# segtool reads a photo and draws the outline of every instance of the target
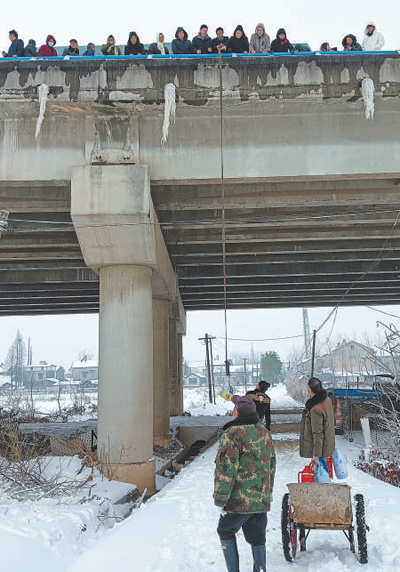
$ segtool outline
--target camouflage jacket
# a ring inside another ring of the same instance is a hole
[[[214,503],[218,506],[224,507],[227,512],[248,513],[260,513],[269,511],[275,473],[275,454],[270,433],[260,421],[257,414],[241,415],[225,426],[225,430],[221,437],[218,451],[215,461]]]

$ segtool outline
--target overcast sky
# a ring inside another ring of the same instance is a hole
[[[332,2],[288,0],[272,3],[256,0],[249,4],[232,0],[228,3],[205,0],[198,2],[157,1],[137,3],[121,1],[112,4],[104,0],[70,0],[66,3],[47,5],[25,0],[16,3],[2,2],[2,27],[0,31],[1,48],[9,47],[8,31],[15,27],[24,41],[32,37],[41,45],[48,33],[55,34],[58,45],[66,45],[71,37],[76,37],[82,46],[91,40],[97,44],[104,42],[108,34],[113,33],[120,44],[125,43],[130,30],[136,30],[144,43],[152,42],[158,32],[163,31],[167,40],[171,40],[178,25],[186,28],[191,38],[196,34],[200,24],[207,23],[213,36],[216,26],[222,25],[229,36],[239,22],[249,36],[254,30],[256,23],[263,22],[269,34],[274,37],[279,26],[285,27],[292,42],[308,42],[314,50],[324,41],[329,41],[332,46],[339,46],[344,35],[353,32],[361,42],[366,21],[372,18],[386,37],[386,49],[400,49],[400,38],[398,18],[400,10],[398,0],[355,0],[351,1],[337,0]],[[80,351],[85,349],[97,353],[98,315],[64,316],[0,318],[0,364],[4,358],[17,330],[21,330],[25,340],[32,339],[34,361],[44,360],[56,362],[68,367]],[[229,338],[258,339],[292,336],[299,338],[270,342],[254,342],[254,351],[276,350],[286,360],[294,346],[302,347],[302,309],[269,311],[259,310],[230,312],[228,318]],[[205,349],[197,339],[207,333],[220,337],[224,335],[222,312],[197,312],[188,315],[188,334],[184,343],[185,359],[202,361]],[[363,339],[366,330],[375,335],[377,319],[387,322],[395,320],[366,308],[340,309],[332,334],[333,338],[342,337]],[[327,308],[310,310],[311,329],[319,326],[329,311]],[[251,342],[232,341],[229,346],[232,353],[250,350]],[[223,357],[223,341],[216,340],[214,353]],[[332,321],[319,333],[321,342],[330,332]],[[385,309],[400,315],[399,306]]]
[[[19,2],[2,2],[2,26],[0,41],[3,49],[8,46],[8,31],[14,27],[25,41],[33,37],[40,46],[48,33],[55,35],[58,45],[66,45],[72,36],[77,38],[80,45],[85,45],[90,41],[100,45],[111,32],[119,44],[125,44],[130,31],[136,31],[144,43],[153,42],[158,31],[164,31],[167,41],[173,39],[177,25],[185,27],[191,37],[197,33],[200,25],[206,22],[213,36],[217,26],[223,26],[227,34],[231,35],[236,25],[242,24],[247,35],[253,33],[257,22],[263,22],[269,34],[274,37],[279,26],[286,28],[289,39],[293,42],[308,42],[313,49],[317,49],[323,41],[329,41],[332,46],[340,46],[342,38],[352,32],[361,41],[366,21],[372,18],[386,38],[386,49],[400,49],[399,25],[398,20],[400,10],[398,0],[362,0],[322,2],[318,0],[282,0],[278,2],[269,2],[254,0],[250,3],[234,0],[227,2],[217,2],[209,0],[177,2],[173,0],[164,1],[136,2],[121,0],[110,4],[109,0],[70,0],[65,3],[39,4],[30,0],[19,0]]]

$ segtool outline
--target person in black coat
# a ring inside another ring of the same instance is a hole
[[[145,54],[145,50],[143,45],[140,41],[139,37],[137,33],[133,31],[134,32],[130,32],[128,41],[126,46],[125,47],[124,54],[127,55],[143,55]]]
[[[361,46],[357,41],[357,37],[352,34],[348,34],[343,38],[342,43],[344,51],[363,51]]]
[[[271,44],[271,52],[276,53],[288,53],[286,52],[294,53],[294,49],[292,45],[287,38],[285,29],[281,28],[277,31],[276,37]]]
[[[235,28],[233,36],[229,39],[228,46],[230,52],[235,53],[249,53],[249,42],[247,36],[245,35],[243,27],[239,25]]]
[[[36,57],[37,53],[36,44],[35,40],[31,39],[30,39],[25,47],[24,53],[24,57]]]
[[[249,397],[255,402],[257,413],[261,421],[265,420],[265,425],[268,430],[270,430],[271,420],[270,406],[271,400],[269,396],[265,393],[271,385],[266,380],[262,380],[256,385],[256,389],[248,391],[245,395]]]
[[[208,26],[204,24],[200,28],[199,34],[192,39],[192,48],[194,53],[201,54],[207,54],[212,52],[212,39],[208,35]]]
[[[224,36],[224,31],[222,27],[218,27],[216,30],[216,36],[212,41],[212,49],[213,53],[217,53],[220,51],[223,53],[229,53],[230,50],[228,48],[229,37],[228,36]]]
[[[63,56],[80,56],[79,52],[78,43],[76,39],[71,39],[68,47],[63,50]]]
[[[164,35],[163,33],[158,33],[156,38],[156,42],[152,43],[149,47],[148,52],[149,55],[169,55],[169,51],[167,47],[165,46]]]

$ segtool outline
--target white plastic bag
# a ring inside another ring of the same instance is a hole
[[[345,479],[348,477],[347,462],[347,457],[343,454],[336,448],[332,457],[333,466],[334,468],[335,474],[338,479]]]

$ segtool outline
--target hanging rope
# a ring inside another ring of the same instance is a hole
[[[221,176],[221,206],[222,248],[223,270],[223,283],[224,305],[224,316],[225,338],[225,365],[226,375],[230,377],[230,372],[228,354],[228,342],[227,319],[227,290],[226,267],[226,239],[225,216],[225,202],[224,179],[223,134],[223,92],[222,69],[222,59],[221,50],[218,50],[219,77],[220,83],[220,154]]]

